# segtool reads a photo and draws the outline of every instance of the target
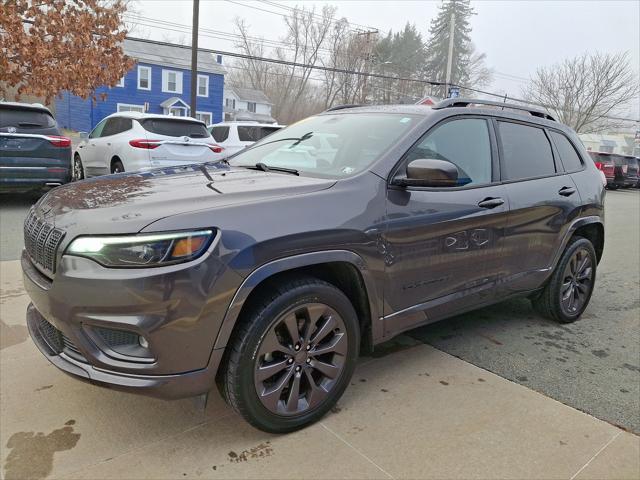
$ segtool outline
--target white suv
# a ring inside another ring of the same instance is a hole
[[[234,154],[268,135],[284,127],[284,125],[272,124],[263,124],[256,122],[224,122],[215,124],[209,126],[208,129],[216,142],[225,149],[224,157],[227,157]]]
[[[178,117],[130,112],[120,112],[106,117],[88,135],[84,134],[74,153],[73,160],[74,169],[73,176],[76,180],[96,175],[174,166],[220,160],[225,157],[224,148],[216,144],[203,122],[187,117]]]

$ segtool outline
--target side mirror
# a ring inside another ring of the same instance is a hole
[[[417,159],[410,162],[407,166],[406,177],[402,177],[395,179],[393,183],[397,185],[406,186],[435,187],[451,187],[458,186],[458,168],[452,163],[446,160],[432,159]]]
[[[83,141],[88,139],[89,133],[87,132],[79,132],[79,134],[80,140],[84,140]]]

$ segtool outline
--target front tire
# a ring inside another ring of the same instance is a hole
[[[594,247],[588,239],[577,236],[571,239],[559,261],[548,283],[540,295],[532,301],[534,307],[542,316],[561,323],[571,323],[577,320],[587,307],[593,291],[596,276],[597,258]]]
[[[347,297],[333,285],[315,278],[305,277],[281,282],[264,291],[262,295],[239,321],[242,322],[227,346],[227,353],[220,380],[222,392],[228,403],[254,427],[270,433],[286,433],[302,428],[318,420],[332,408],[346,389],[354,370],[359,351],[360,338],[358,320],[355,310]]]

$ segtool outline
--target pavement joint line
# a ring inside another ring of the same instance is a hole
[[[601,453],[619,436],[623,433],[622,430],[618,432],[607,442],[592,456],[592,458],[585,463],[569,480],[573,480]]]
[[[357,448],[338,434],[328,427],[322,422],[319,424],[326,430],[332,434],[338,439],[356,452],[386,475],[390,479],[394,480],[394,477],[385,470],[379,465]]]
[[[189,432],[213,422],[214,421],[219,421],[234,416],[234,411],[218,417],[215,417],[192,426],[184,430],[170,434],[164,436],[158,440],[143,444],[125,452],[116,455],[110,458],[87,464],[74,470],[64,470],[56,474],[58,475],[73,475],[91,467],[115,460],[115,459],[132,454],[144,449],[160,443],[172,438]]]

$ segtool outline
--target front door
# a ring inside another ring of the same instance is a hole
[[[504,188],[498,181],[499,177],[495,138],[489,120],[480,117],[466,118],[457,117],[435,126],[415,145],[407,152],[398,171],[400,175],[405,172],[407,163],[418,158],[446,159],[458,167],[459,186],[446,188],[388,187],[386,232],[381,247],[386,264],[385,287],[385,335],[391,335],[419,324],[423,324],[483,302],[493,293],[491,287],[496,283],[500,267],[506,221],[509,208]]]

